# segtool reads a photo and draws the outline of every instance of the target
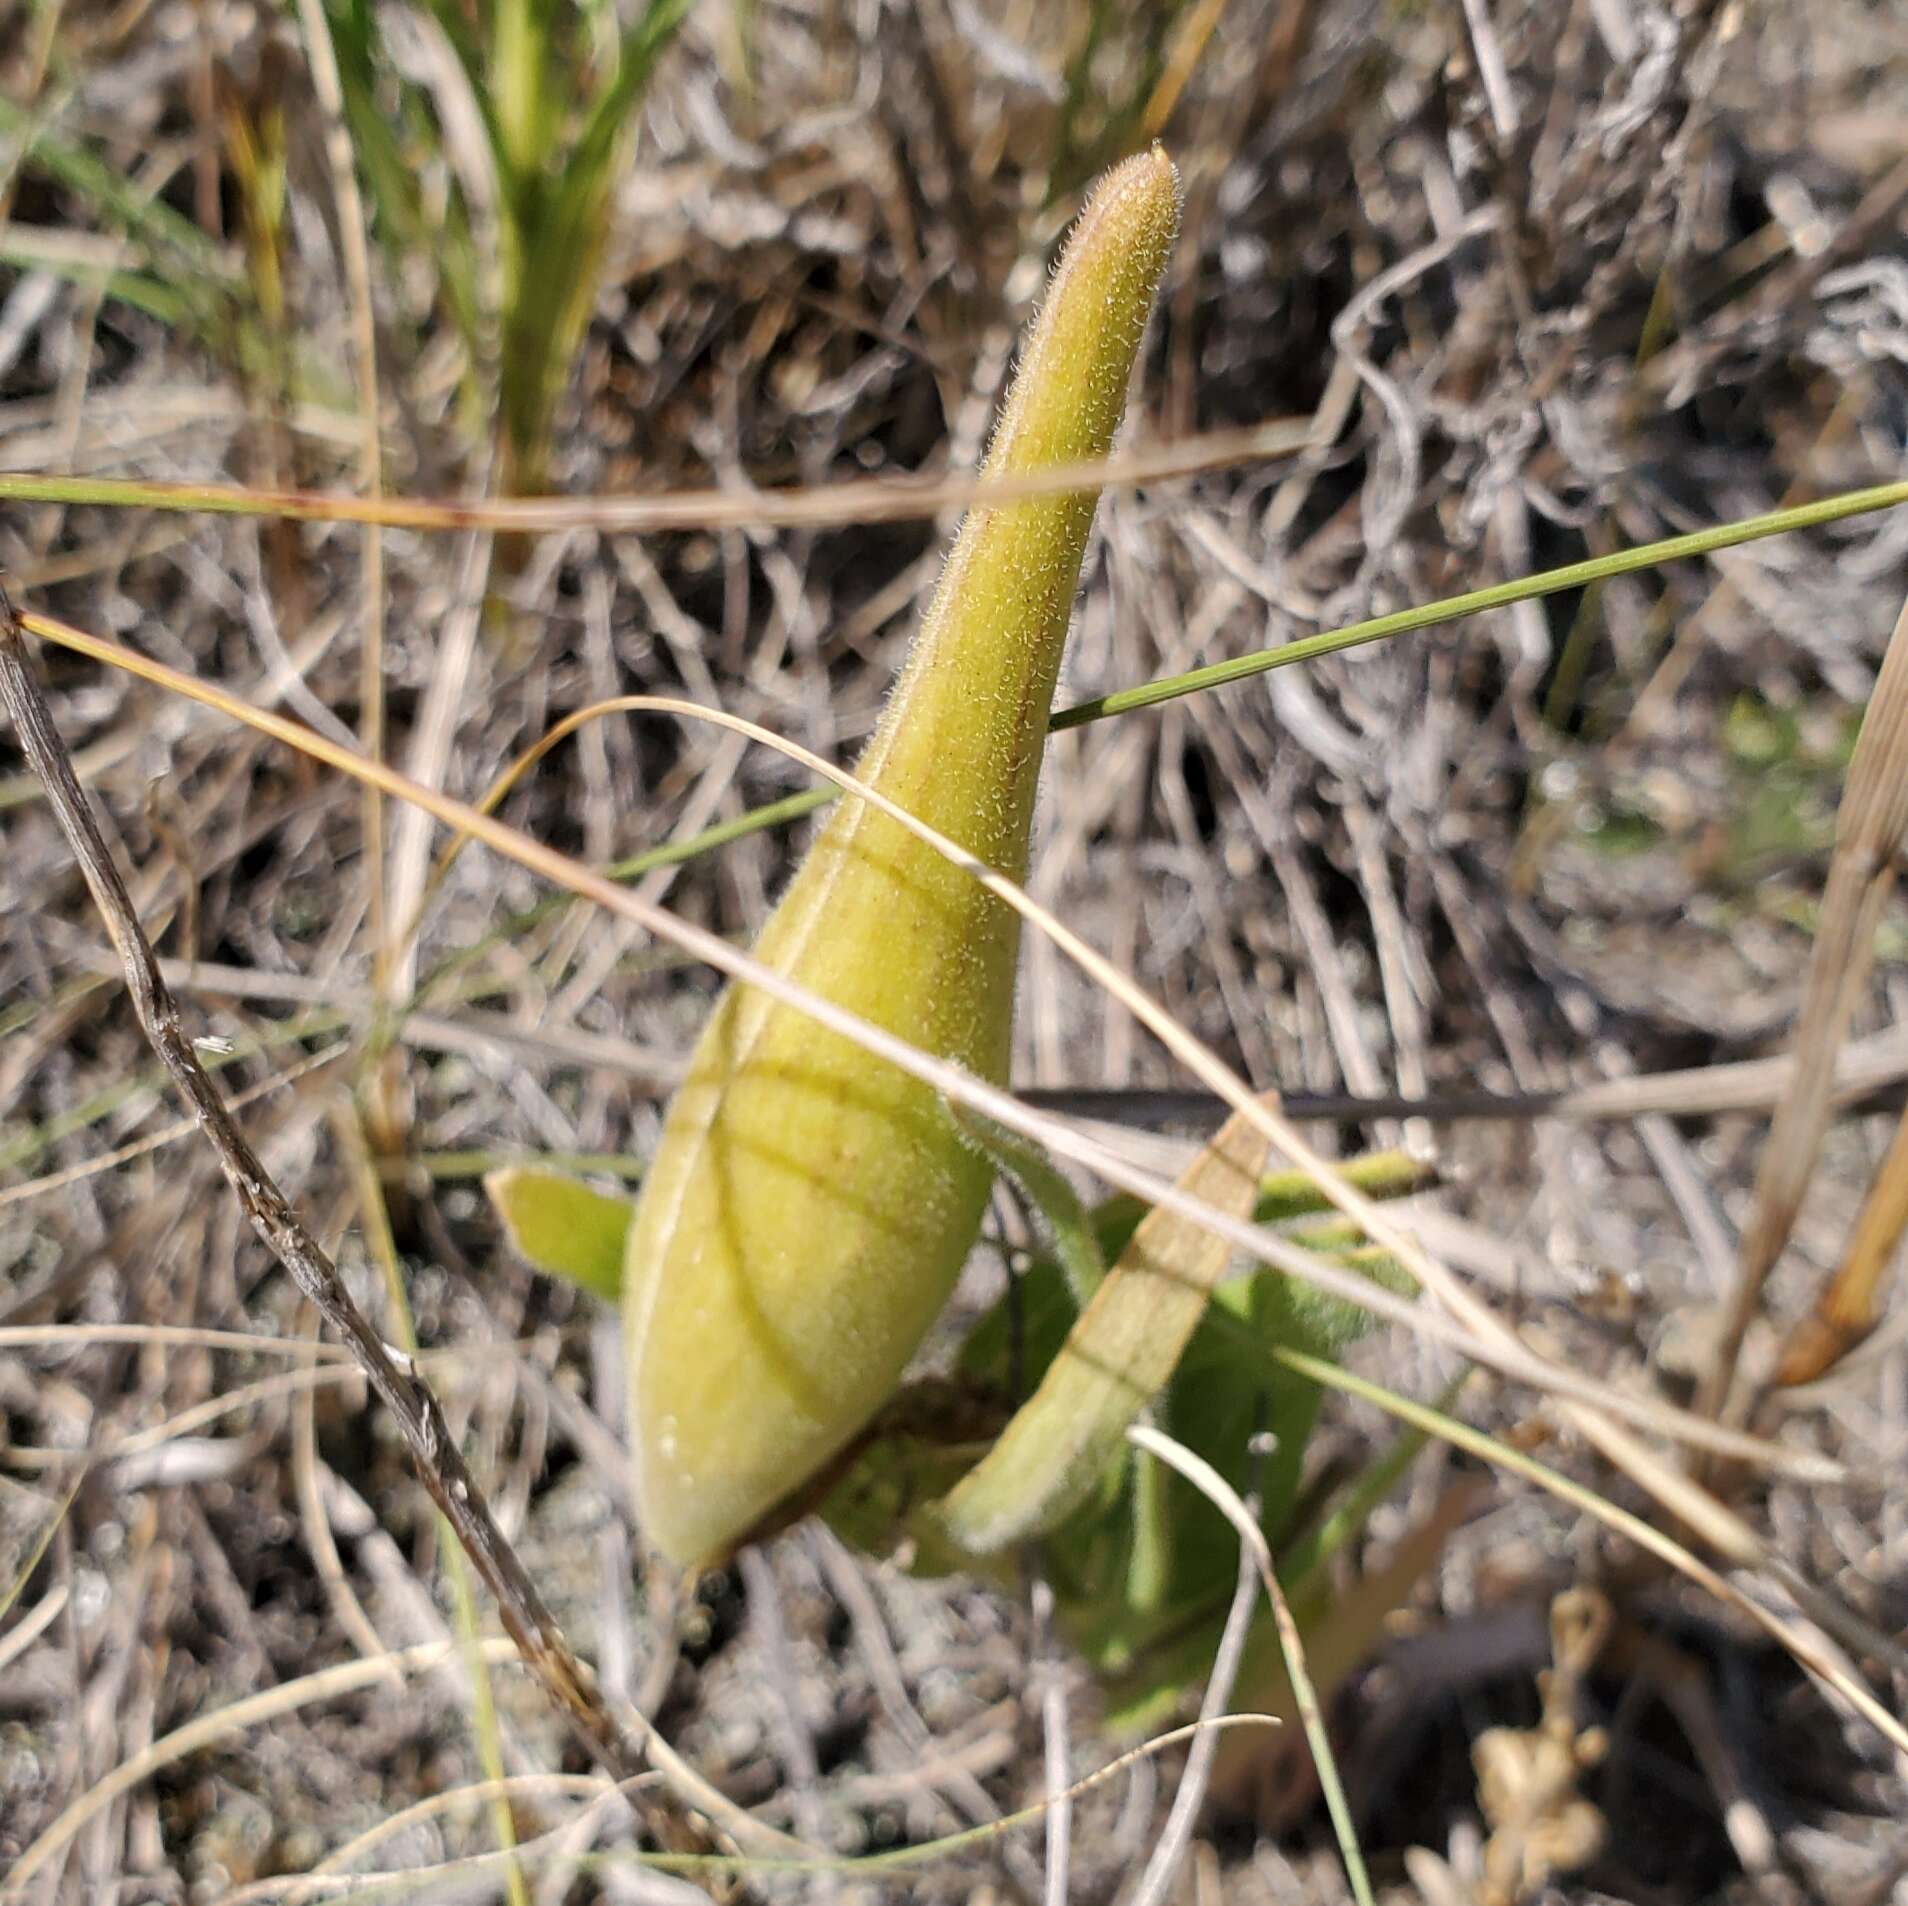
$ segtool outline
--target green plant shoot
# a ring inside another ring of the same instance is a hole
[[[498,1171],[486,1182],[515,1243],[532,1261],[624,1306],[629,1334],[632,1450],[647,1534],[673,1560],[697,1567],[811,1509],[864,1550],[905,1553],[917,1570],[1000,1573],[1013,1543],[1045,1534],[1060,1624],[1104,1676],[1119,1714],[1151,1715],[1197,1674],[1232,1589],[1234,1536],[1195,1489],[1125,1444],[1126,1427],[1145,1410],[1240,1488],[1260,1493],[1268,1535],[1293,1535],[1303,1452],[1320,1392],[1273,1370],[1272,1351],[1289,1344],[1328,1354],[1363,1328],[1363,1314],[1267,1271],[1221,1286],[1231,1251],[1196,1224],[1118,1196],[1089,1212],[1043,1158],[790,1010],[734,988],[704,1032],[635,1209],[540,1166]],[[1018,877],[1024,870],[1042,734],[1094,502],[1080,495],[976,513],[964,527],[901,682],[859,769],[865,779],[976,854]],[[993,1079],[1004,1075],[1011,1029],[1017,916],[883,814],[849,800],[825,829],[758,944],[762,956],[812,988]],[[1017,472],[1108,448],[1177,210],[1172,169],[1157,152],[1119,169],[1100,187],[1069,244],[995,440],[989,470]],[[895,1387],[970,1248],[997,1167],[1035,1208],[1053,1251],[1018,1277],[1019,1317],[1003,1302],[970,1336],[951,1382]],[[1264,1144],[1237,1118],[1189,1168],[1181,1187],[1237,1215],[1279,1222],[1324,1208],[1316,1188],[1295,1173],[1262,1178]],[[1373,1195],[1400,1195],[1425,1182],[1413,1160],[1384,1155],[1349,1167]],[[1344,1534],[1305,1537],[1295,1557],[1309,1594]],[[1356,1233],[1327,1244],[1348,1265],[1366,1248]],[[1370,1620],[1331,1641],[1357,1654]],[[1007,1400],[1026,1382],[1036,1387],[1010,1422]],[[1262,1430],[1277,1443],[1269,1461],[1254,1454]],[[1372,1500],[1397,1470],[1379,1465]]]
[[[356,154],[386,244],[433,260],[441,296],[475,366],[494,366],[503,490],[534,493],[545,484],[552,422],[593,308],[617,182],[649,79],[687,12],[689,0],[643,0],[630,26],[586,0],[423,0],[423,10],[453,54],[481,133],[490,176],[475,205],[444,159],[431,89],[402,76],[371,0],[325,0]]]
[[[870,1423],[947,1296],[977,1233],[994,1167],[935,1092],[798,1013],[743,987],[719,1001],[671,1108],[631,1226],[624,1281],[633,1464],[648,1536],[684,1567],[716,1562]],[[1096,496],[1081,492],[973,511],[964,523],[903,673],[856,772],[891,799],[1013,878],[1024,875],[1044,735]],[[990,1080],[1004,1080],[1010,1052],[1019,922],[1011,910],[877,809],[849,800],[820,833],[757,943],[757,956],[819,994]],[[1107,454],[1120,422],[1132,367],[1178,221],[1177,175],[1157,147],[1107,174],[1072,232],[1004,409],[985,469],[1007,475]]]

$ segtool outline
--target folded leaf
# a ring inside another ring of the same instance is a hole
[[[848,1444],[879,1410],[948,1294],[979,1229],[993,1167],[934,1091],[802,1014],[743,986],[725,993],[695,1050],[637,1204],[624,1275],[633,1462],[647,1536],[684,1567],[713,1563]],[[879,791],[1003,873],[1023,876],[1045,729],[1096,496],[1086,490],[973,510],[964,524],[905,669],[857,772]],[[833,813],[757,942],[757,957],[821,996],[991,1081],[1005,1078],[1011,1038],[1019,916],[887,815],[851,796]],[[985,468],[1012,475],[1104,455],[1112,446],[1139,343],[1178,220],[1177,174],[1158,148],[1115,169],[1098,187],[1071,236],[1018,373]]]
[[[1053,1527],[1087,1497],[1122,1448],[1126,1427],[1163,1391],[1230,1261],[1233,1247],[1197,1221],[1161,1206],[1148,1214],[1086,1308],[1034,1394],[983,1461],[949,1494],[942,1516],[954,1541],[980,1554]],[[1268,1144],[1236,1113],[1178,1181],[1179,1188],[1230,1215],[1245,1218],[1254,1210]]]
[[[1369,1153],[1337,1162],[1337,1170],[1346,1181],[1369,1198],[1384,1200],[1411,1195],[1437,1183],[1435,1166],[1402,1150]],[[1268,1172],[1261,1180],[1253,1221],[1266,1224],[1334,1210],[1330,1200],[1309,1173],[1298,1168]],[[1120,1191],[1094,1205],[1091,1216],[1102,1254],[1116,1258],[1150,1206],[1135,1195]]]

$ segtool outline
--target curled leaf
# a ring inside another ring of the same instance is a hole
[[[1232,1256],[1232,1245],[1189,1217],[1161,1206],[1143,1218],[1126,1250],[1087,1305],[1035,1393],[980,1464],[949,1494],[942,1516],[955,1541],[982,1554],[1055,1524],[1089,1494],[1122,1444],[1126,1428],[1166,1386]],[[1236,1113],[1178,1181],[1179,1188],[1231,1216],[1247,1217],[1255,1206],[1269,1144],[1242,1116]]]

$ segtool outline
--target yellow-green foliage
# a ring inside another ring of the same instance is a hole
[[[992,1171],[932,1089],[753,989],[731,987],[706,1028],[672,1107],[631,1228],[624,1282],[633,1459],[648,1536],[686,1567],[719,1560],[781,1498],[812,1476],[874,1416],[947,1295],[978,1228]],[[1096,496],[1085,491],[974,510],[964,524],[905,669],[857,772],[894,801],[1008,875],[1023,876],[1044,733]],[[761,935],[757,956],[811,990],[992,1081],[1005,1078],[1012,1024],[1018,917],[887,816],[850,797],[829,821]],[[1177,174],[1158,147],[1107,174],[1074,229],[1009,396],[985,469],[1005,476],[1106,454],[1114,440],[1137,348],[1178,221]]]

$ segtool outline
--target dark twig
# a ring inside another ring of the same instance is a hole
[[[412,1359],[388,1347],[355,1305],[333,1263],[299,1219],[236,1124],[197,1057],[94,812],[86,800],[26,656],[20,619],[0,584],[0,694],[31,768],[39,776],[117,950],[140,1025],[211,1141],[248,1220],[300,1289],[342,1339],[395,1419],[411,1451],[419,1477],[497,1602],[503,1624],[527,1665],[595,1758],[619,1782],[647,1772],[650,1761],[612,1715],[499,1526],[449,1431],[440,1405]],[[651,1804],[644,1825],[671,1851],[708,1852],[710,1838]]]

